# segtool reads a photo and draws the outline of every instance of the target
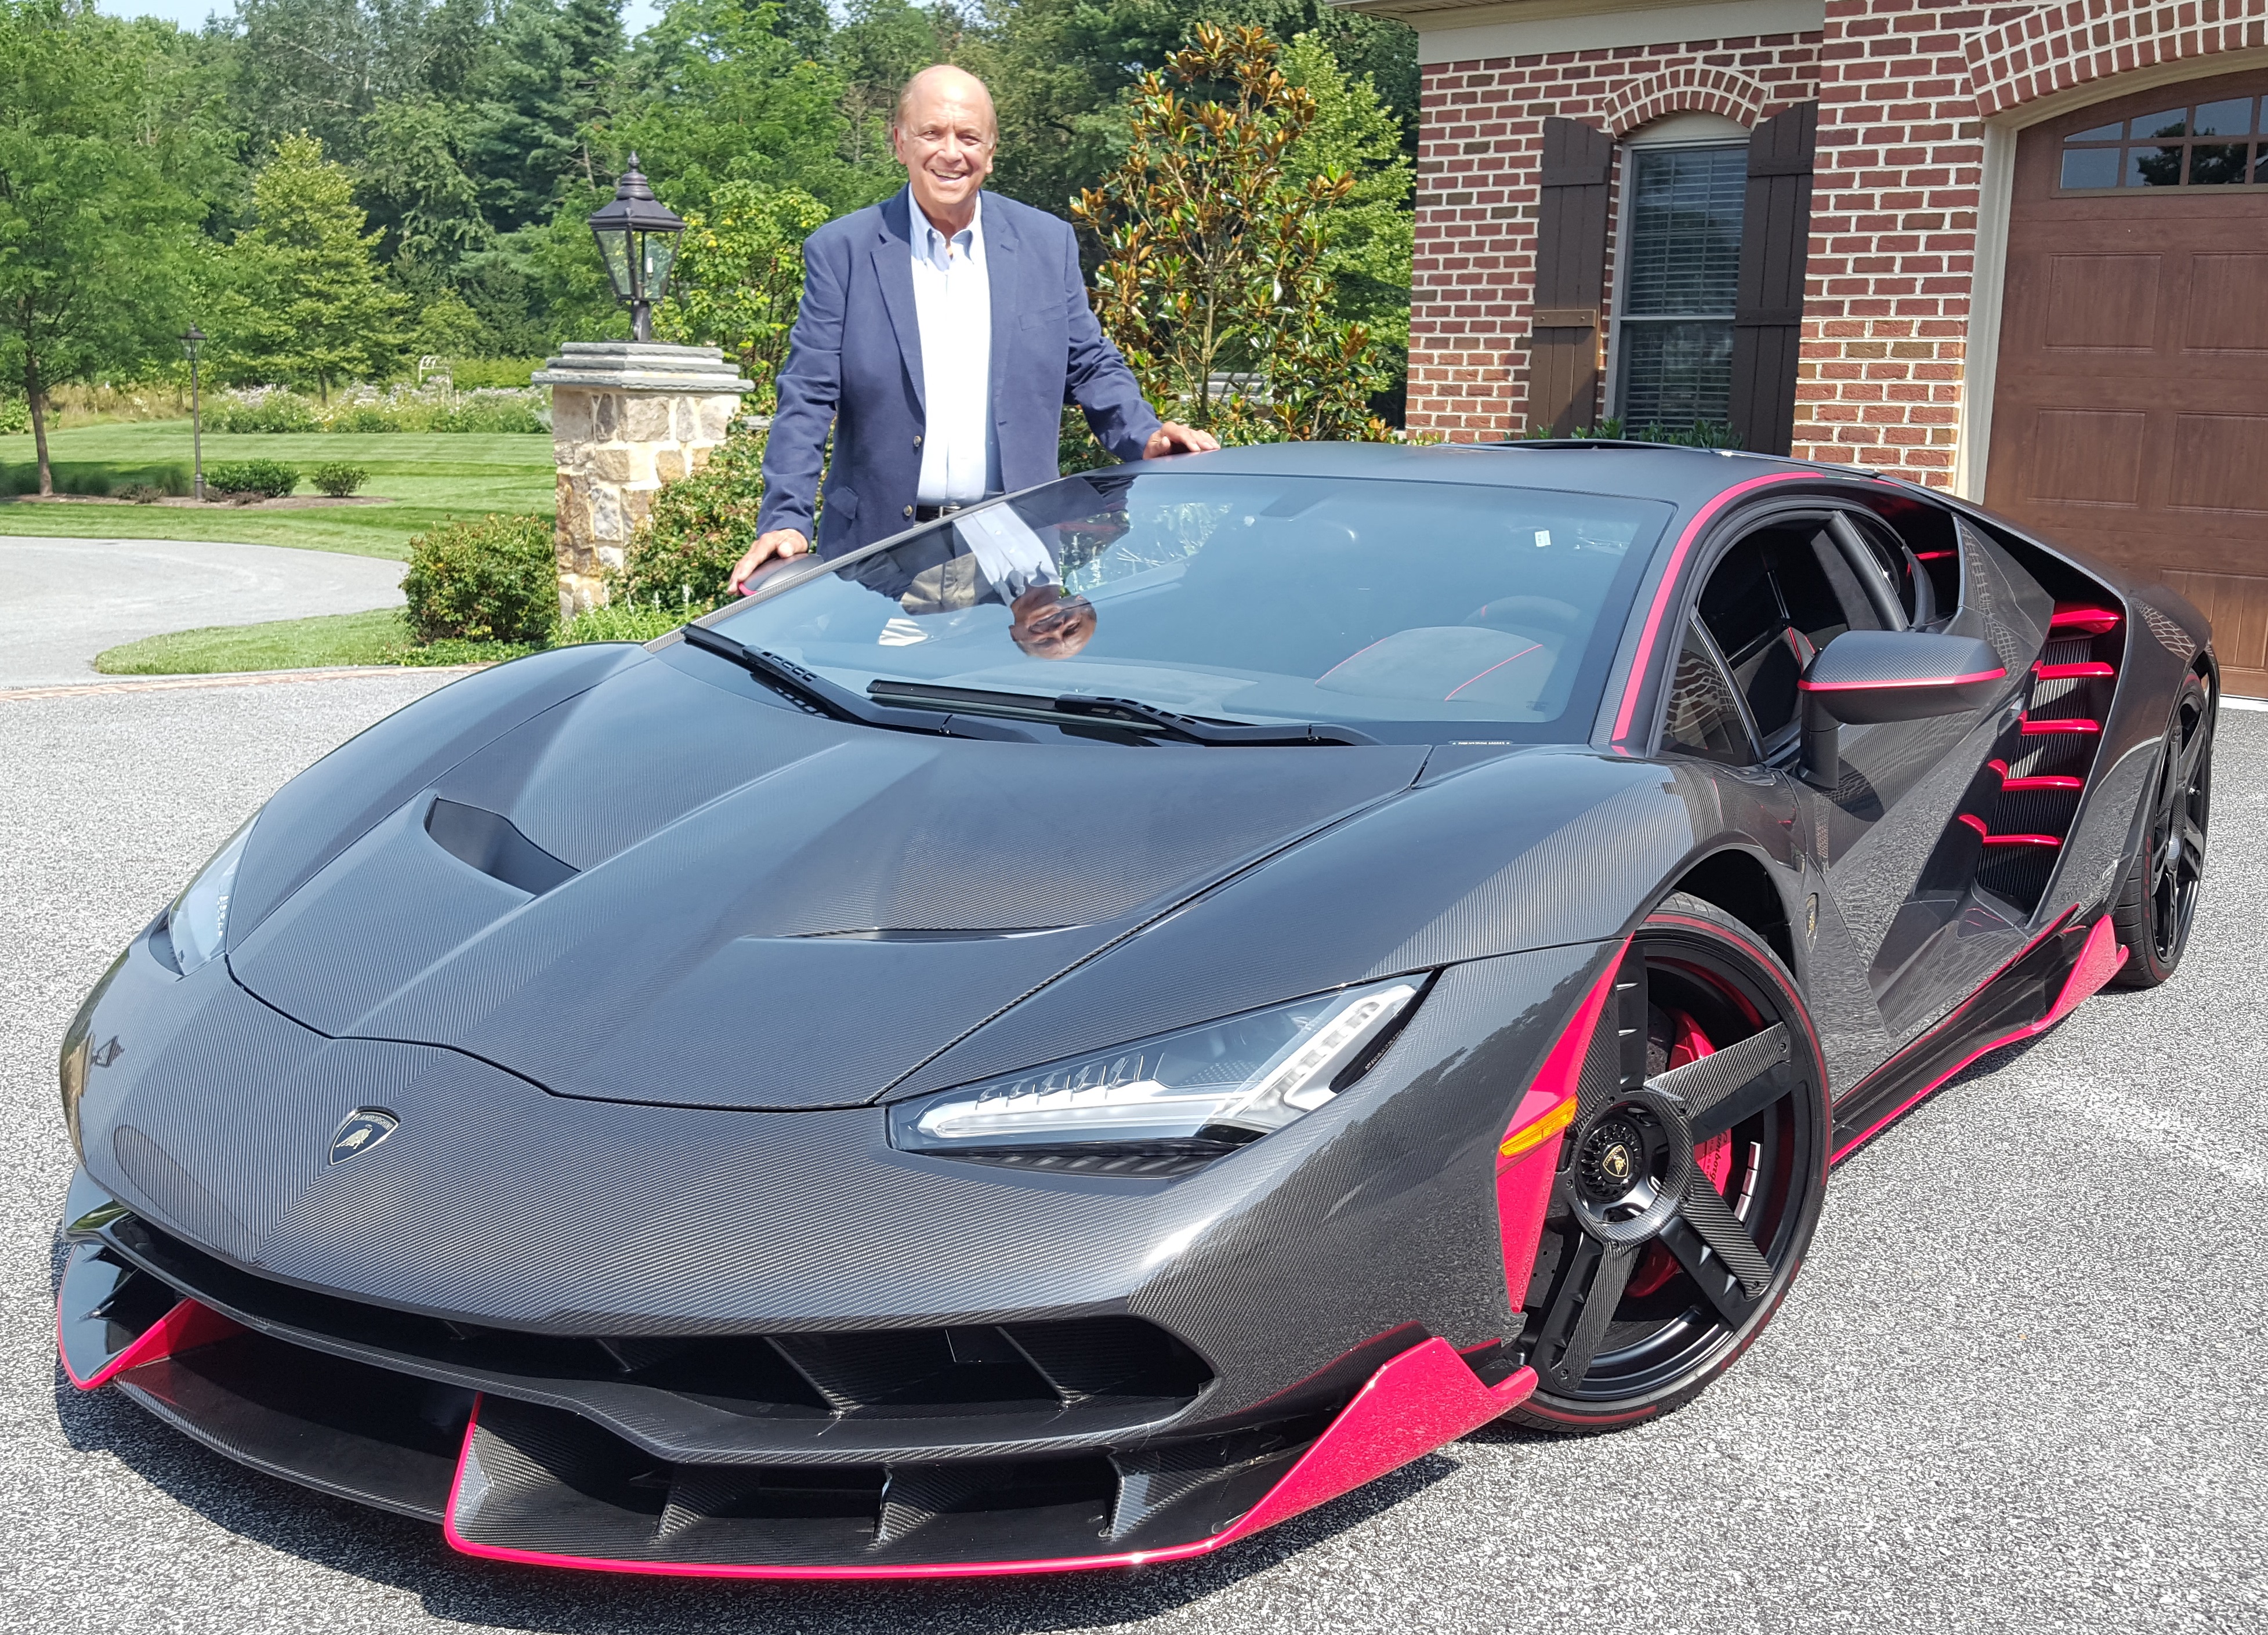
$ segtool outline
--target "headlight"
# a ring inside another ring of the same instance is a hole
[[[242,852],[254,820],[247,820],[192,880],[167,910],[166,931],[175,968],[185,976],[210,960],[225,945],[229,907]]]
[[[1041,1164],[1116,1152],[1138,1161],[1134,1167],[1169,1169],[1207,1159],[1276,1130],[1322,1105],[1359,1076],[1420,990],[1418,979],[1397,980],[1341,991],[896,1105],[891,1110],[891,1139],[900,1148]]]

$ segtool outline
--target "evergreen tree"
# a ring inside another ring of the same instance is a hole
[[[622,45],[617,0],[505,0],[491,51],[482,72],[469,158],[487,219],[507,232],[547,218],[556,204],[561,178],[585,163],[589,129],[597,119]]]
[[[284,138],[254,184],[255,226],[234,246],[245,298],[233,347],[273,365],[291,379],[313,383],[326,401],[333,385],[376,373],[391,363],[401,345],[394,326],[405,304],[372,256],[383,233],[364,232],[366,214],[353,201],[353,180],[344,166],[326,159],[320,139],[306,134]]]

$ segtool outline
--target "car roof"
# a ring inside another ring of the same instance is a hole
[[[1685,509],[1758,476],[1784,472],[1867,482],[1885,482],[1874,472],[1736,451],[1607,440],[1568,440],[1420,445],[1388,443],[1277,443],[1229,447],[1212,453],[1175,456],[1121,468],[1228,475],[1289,475],[1431,482],[1580,492],[1662,500]]]

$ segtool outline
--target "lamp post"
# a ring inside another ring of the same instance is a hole
[[[195,501],[202,503],[205,497],[202,468],[201,430],[201,403],[199,387],[198,358],[201,346],[206,337],[193,323],[180,338],[192,371],[193,455],[194,475],[193,492]]]
[[[652,341],[651,306],[667,292],[680,235],[686,224],[655,198],[633,152],[619,180],[615,198],[588,218],[617,302],[631,308],[634,340],[642,343]]]

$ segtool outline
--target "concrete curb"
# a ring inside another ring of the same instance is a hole
[[[0,703],[129,693],[258,686],[331,680],[431,675],[463,676],[490,667],[486,663],[425,667],[404,666],[345,667],[275,671],[120,679],[113,681],[50,684],[0,689]]]

